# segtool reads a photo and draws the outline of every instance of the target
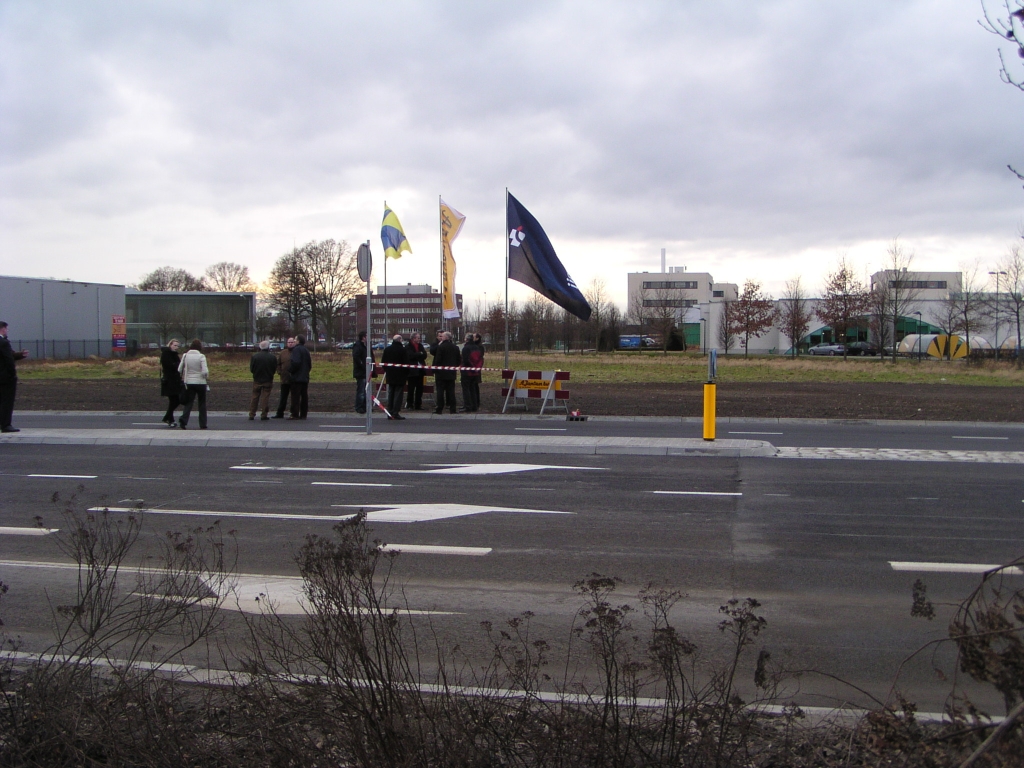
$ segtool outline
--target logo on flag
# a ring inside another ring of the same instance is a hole
[[[455,283],[456,265],[452,253],[451,246],[461,230],[466,217],[439,198],[441,229],[442,257],[442,316],[446,319],[454,319],[460,317],[455,294]]]
[[[520,228],[511,230],[509,236],[510,246],[518,248],[525,238],[525,234],[520,226]]]
[[[397,216],[385,203],[385,207],[381,231],[381,238],[386,258],[399,259],[403,252],[413,252]]]

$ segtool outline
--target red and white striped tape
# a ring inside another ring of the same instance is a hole
[[[505,369],[489,368],[484,368],[457,366],[427,366],[411,364],[379,363],[375,363],[376,367],[414,368],[425,372],[438,371],[501,371]]]

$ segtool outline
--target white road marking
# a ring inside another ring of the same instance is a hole
[[[311,485],[318,486],[342,486],[365,487],[408,487],[406,486],[395,486],[395,484],[387,483],[364,483],[354,482],[350,483],[346,482],[331,482],[322,481],[318,482],[312,482]]]
[[[296,520],[337,521],[350,519],[353,515],[312,515],[300,514],[217,511],[152,508],[114,507],[92,507],[87,511],[96,512],[105,511],[123,513],[138,513],[162,515],[202,516],[211,517],[233,517],[263,519]]]
[[[388,552],[393,551],[420,554],[432,554],[474,556],[484,556],[493,552],[491,547],[472,547],[450,546],[392,544],[381,545],[381,550]]]
[[[741,492],[713,492],[691,491],[651,491],[655,494],[666,495],[706,496],[735,497],[739,497],[743,495]]]
[[[123,476],[113,476],[117,479],[140,480],[145,481],[149,480],[158,481],[162,481],[167,480],[167,478],[161,477],[145,477]]]
[[[55,533],[60,529],[35,528],[21,527],[0,527],[0,535],[13,535],[36,536],[43,536]]]
[[[515,429],[515,431],[567,431],[567,428],[528,428],[520,427]]]
[[[371,469],[324,467],[299,467],[252,465],[239,465],[229,467],[235,470],[262,471],[302,472],[376,474],[478,475],[501,474],[548,469],[571,470],[592,470],[599,471],[605,469],[600,467],[590,467],[512,463],[494,463],[490,464],[426,464],[437,469]]]
[[[776,432],[754,431],[729,431],[728,434],[736,434],[759,435],[783,435],[783,432]]]
[[[922,562],[889,561],[891,568],[895,571],[954,573],[983,573],[999,569],[1004,573],[1010,575],[1024,575],[1024,571],[1016,566],[1005,567],[995,564],[949,563]]]
[[[133,422],[132,425],[141,426],[167,426],[165,422],[155,423],[149,423]]]
[[[1009,437],[989,436],[963,436],[953,435],[952,439],[984,440],[1009,440]]]
[[[925,500],[930,501],[935,500],[939,500],[939,497],[907,497],[907,500]]]
[[[554,488],[539,488],[530,487],[526,488],[522,488],[518,490],[527,491],[550,492],[556,491]]]
[[[258,484],[283,484],[284,481],[278,480],[244,480],[243,483]]]
[[[95,479],[99,476],[91,475],[78,475],[56,474],[30,474],[26,477],[41,478],[52,478],[75,479]]]
[[[505,512],[527,514],[545,514],[564,515],[575,514],[570,512],[480,505],[456,504],[425,504],[378,505],[370,504],[336,504],[331,507],[342,508],[373,509],[378,511],[367,512],[367,521],[374,522],[405,523],[431,521],[492,512]]]
[[[317,426],[321,428],[351,429],[365,429],[365,425],[326,425],[322,424]]]
[[[782,493],[766,493],[763,495],[767,496],[780,497],[790,497],[791,495],[792,494]]]

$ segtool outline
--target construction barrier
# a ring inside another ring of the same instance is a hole
[[[570,371],[524,371],[502,370],[502,378],[505,382],[501,394],[505,398],[502,413],[506,413],[510,406],[526,407],[529,399],[542,399],[540,411],[541,416],[549,403],[563,405],[568,416],[569,412],[569,397],[568,382],[570,378]]]

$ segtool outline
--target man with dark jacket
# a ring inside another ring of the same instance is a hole
[[[269,406],[273,383],[273,379],[277,369],[278,360],[269,350],[269,341],[264,340],[259,343],[259,349],[252,357],[250,363],[250,370],[254,382],[249,412],[249,420],[254,420],[258,406],[261,411],[261,420],[268,420]]]
[[[367,356],[366,331],[359,332],[358,340],[352,349],[353,367],[353,377],[356,381],[355,412],[365,414],[367,406],[366,397],[366,383],[367,375],[366,362]],[[370,350],[371,362],[375,362],[375,355]]]
[[[407,387],[408,393],[406,407],[411,409],[422,410],[422,402],[424,379],[424,373],[415,369],[409,369],[407,380]],[[425,365],[427,357],[427,349],[421,342],[420,333],[413,333],[406,351],[408,363],[412,365]]]
[[[481,376],[480,372],[464,370],[461,372],[461,382],[463,394],[463,410],[468,413],[476,412],[479,408],[479,388]],[[483,350],[475,341],[474,335],[471,333],[466,335],[461,355],[461,365],[465,368],[483,368]]]
[[[401,335],[395,335],[391,345],[386,348],[382,355],[382,363],[385,367],[385,378],[388,389],[387,409],[389,413],[388,419],[404,420],[400,413],[404,395],[403,390],[407,376],[407,369],[400,367],[393,367],[407,364],[406,350]]]
[[[286,341],[286,345],[284,349],[280,350],[277,355],[277,369],[276,369],[280,384],[280,393],[279,402],[276,414],[273,418],[284,418],[284,414],[289,402],[290,388],[290,377],[291,351],[295,344],[295,338],[289,337]]]
[[[291,351],[290,365],[291,409],[291,419],[306,419],[308,410],[308,387],[312,365],[311,356],[305,345],[305,338],[302,334],[295,337],[295,345]]]
[[[0,433],[10,433],[19,432],[20,430],[12,426],[13,410],[16,393],[17,381],[17,375],[15,361],[26,358],[28,354],[27,349],[14,352],[7,337],[8,331],[8,326],[7,322],[0,321]]]
[[[447,404],[451,414],[456,414],[455,388],[456,370],[435,371],[435,383],[436,403],[435,414],[441,414]],[[456,367],[461,366],[461,354],[458,347],[453,343],[451,333],[443,332],[434,354],[433,365]]]

